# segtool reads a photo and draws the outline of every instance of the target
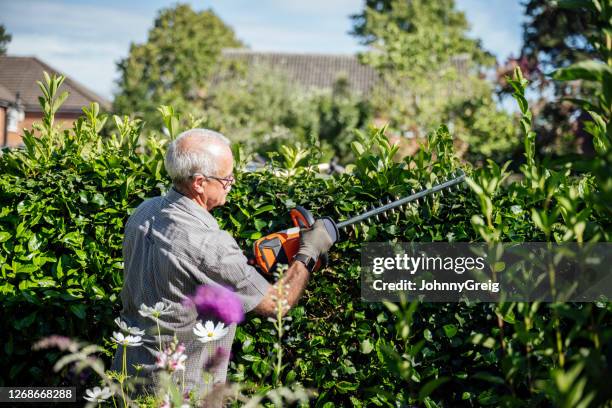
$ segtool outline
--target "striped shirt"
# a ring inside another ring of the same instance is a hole
[[[155,370],[156,352],[159,346],[155,320],[141,316],[139,310],[141,303],[151,307],[157,302],[163,301],[170,305],[170,314],[161,316],[159,322],[162,344],[169,344],[175,335],[185,346],[187,357],[185,375],[186,389],[198,388],[207,392],[215,383],[224,383],[226,379],[229,356],[237,324],[230,324],[228,333],[218,340],[202,344],[192,331],[197,322],[211,320],[216,324],[217,320],[212,316],[199,319],[195,310],[181,305],[187,296],[191,296],[199,285],[223,285],[232,289],[241,299],[245,313],[256,307],[268,291],[269,284],[247,261],[234,238],[227,232],[220,229],[216,220],[210,213],[190,199],[173,188],[166,195],[146,200],[133,213],[126,224],[123,245],[124,267],[124,281],[121,293],[122,306],[121,317],[130,326],[136,326],[147,331],[141,347],[128,347],[127,356],[128,374],[136,374],[133,365],[142,365],[137,376],[156,380]],[[204,375],[203,367],[212,357],[219,346],[228,351],[225,356],[211,373]],[[120,371],[122,362],[122,346],[115,353],[112,369]],[[182,372],[177,372],[175,378],[182,381]]]

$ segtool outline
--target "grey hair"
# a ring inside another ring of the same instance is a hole
[[[185,182],[195,173],[199,173],[206,175],[218,176],[219,168],[216,158],[212,155],[206,147],[210,142],[215,141],[230,145],[230,141],[220,133],[212,130],[200,128],[194,128],[181,133],[168,146],[164,162],[165,168],[172,181],[175,186],[179,186]],[[186,148],[182,142],[185,137],[195,137],[199,142],[195,148],[193,146]]]

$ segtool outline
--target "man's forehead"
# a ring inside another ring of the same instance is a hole
[[[231,173],[233,169],[233,155],[229,146],[224,146],[224,149],[216,150],[213,154],[216,159],[217,165],[219,166],[219,170],[221,174],[226,175]]]

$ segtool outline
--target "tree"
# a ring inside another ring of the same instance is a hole
[[[520,57],[516,59],[511,59],[499,71],[499,78],[506,77],[518,64],[531,83],[531,90],[536,94],[536,101],[532,104],[535,118],[534,126],[537,137],[537,144],[540,155],[551,155],[560,156],[577,153],[592,156],[594,153],[591,136],[584,130],[584,123],[590,117],[566,99],[585,98],[592,98],[594,92],[590,84],[576,81],[565,83],[552,80],[549,75],[553,70],[594,58],[597,53],[592,41],[593,37],[604,29],[603,24],[589,7],[586,1],[567,1],[553,2],[545,0],[530,0],[525,3],[526,21],[523,26],[523,44]],[[502,92],[513,92],[502,79]]]
[[[157,17],[145,43],[131,45],[128,57],[119,62],[118,66],[121,76],[118,82],[119,90],[115,99],[114,107],[117,112],[127,114],[131,113],[161,127],[159,116],[156,109],[160,105],[172,105],[178,111],[184,114],[201,110],[201,102],[206,95],[211,80],[221,61],[221,50],[226,47],[239,47],[243,45],[236,37],[234,31],[228,26],[211,10],[199,12],[193,10],[189,5],[179,4],[174,7],[161,10]]]
[[[8,43],[10,42],[12,38],[11,34],[7,33],[5,29],[4,25],[0,25],[0,55],[5,55],[7,50]]]
[[[530,74],[532,80],[537,81],[540,86],[547,84],[545,73],[549,73],[554,69],[566,67],[575,62],[593,58],[597,52],[589,40],[598,30],[597,18],[585,7],[579,7],[568,9],[559,7],[559,3],[543,0],[529,0],[525,5],[526,22],[523,26],[523,43],[521,54],[523,58],[537,62],[537,66],[533,67]]]
[[[490,55],[482,49],[478,40],[468,38],[467,33],[469,26],[463,12],[455,10],[454,0],[443,0],[432,2],[421,0],[367,0],[364,11],[360,14],[352,16],[354,24],[352,34],[360,38],[362,43],[372,47],[374,52],[364,53],[364,58],[373,65],[382,69],[409,71],[415,75],[428,71],[433,67],[447,64],[454,56],[467,55],[478,64],[491,65],[494,61]]]
[[[486,130],[484,138],[491,148],[499,140],[517,141],[512,126],[505,126],[512,121],[508,116],[497,110],[493,97],[493,87],[484,77],[485,71],[492,68],[495,62],[494,56],[482,49],[479,41],[471,38],[467,34],[469,26],[463,13],[455,9],[454,0],[429,1],[423,0],[367,0],[364,11],[360,14],[352,16],[354,25],[352,34],[361,39],[362,44],[369,46],[369,50],[360,55],[362,62],[371,65],[380,73],[384,84],[378,88],[374,103],[378,110],[378,115],[387,118],[393,127],[405,133],[421,136],[441,123],[458,124],[457,130],[464,129],[465,115],[461,110],[467,101],[481,101],[472,105],[477,109],[469,114],[478,116],[492,113],[499,120],[501,116],[507,123],[499,128]],[[454,133],[466,142],[467,133]],[[471,150],[478,156],[482,156],[488,148],[481,153]],[[499,133],[499,129],[511,131]]]

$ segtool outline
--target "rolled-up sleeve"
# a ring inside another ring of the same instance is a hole
[[[211,231],[211,245],[216,249],[213,251],[207,251],[206,272],[209,278],[232,289],[242,301],[244,311],[248,312],[255,308],[262,300],[268,291],[270,285],[266,279],[258,273],[256,269],[250,265],[234,238],[228,232],[221,230]]]

